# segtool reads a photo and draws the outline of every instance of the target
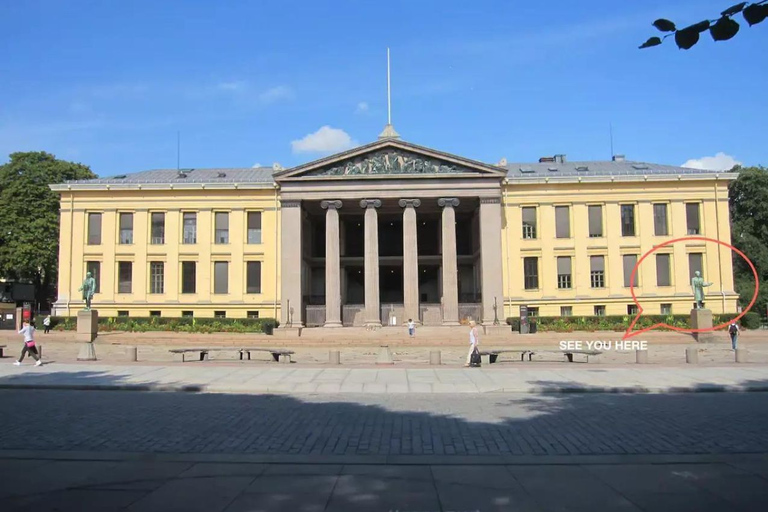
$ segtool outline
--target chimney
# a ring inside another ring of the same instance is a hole
[[[617,162],[624,162],[625,160],[625,155],[622,154],[620,155],[617,154],[612,157],[612,161]]]
[[[502,157],[500,161],[497,164],[497,166],[502,167],[506,167],[508,162],[507,161],[506,157]]]
[[[539,163],[555,162],[555,158],[551,157],[542,157],[539,159]]]
[[[565,163],[566,161],[566,155],[564,154],[556,154],[554,157],[554,161],[558,163]]]

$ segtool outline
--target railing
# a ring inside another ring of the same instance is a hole
[[[305,308],[305,325],[308,327],[318,327],[324,325],[326,317],[326,310],[325,305],[307,305]]]
[[[459,303],[458,310],[459,308],[459,319],[460,323],[465,324],[472,320],[473,320],[479,323],[482,321],[482,304],[478,303]]]
[[[343,326],[363,326],[365,322],[364,314],[365,310],[365,306],[362,304],[348,304],[342,306],[342,322]]]

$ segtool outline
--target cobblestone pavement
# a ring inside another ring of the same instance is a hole
[[[96,391],[0,390],[0,445],[5,450],[67,450],[115,452],[270,454],[301,457],[345,455],[382,456],[475,455],[483,457],[514,456],[640,454],[709,454],[768,453],[768,393],[646,395],[590,394],[526,395],[495,394],[473,395],[229,395]]]

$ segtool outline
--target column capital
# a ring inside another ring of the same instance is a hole
[[[481,197],[480,200],[480,204],[500,204],[501,202],[501,198],[499,197]]]
[[[437,202],[439,207],[455,207],[459,206],[460,202],[458,198],[439,198]]]
[[[420,207],[421,203],[421,199],[415,198],[417,199],[400,199],[398,205],[403,208],[411,207],[415,208]]]
[[[287,200],[281,200],[281,207],[284,208],[297,208],[301,207],[301,200],[296,200],[290,199],[292,200],[285,199]]]
[[[342,206],[342,201],[340,200],[322,200],[320,204],[322,209],[333,209],[337,210],[341,208]]]
[[[370,208],[380,208],[382,204],[382,203],[380,199],[364,199],[360,201],[360,207],[365,209]]]

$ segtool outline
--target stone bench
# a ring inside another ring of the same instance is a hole
[[[551,350],[541,350],[537,351],[529,351],[529,362],[532,356],[536,354],[561,354],[566,357],[568,362],[574,362],[574,355],[582,355],[586,356],[586,362],[589,362],[589,356],[597,356],[603,353],[602,351],[590,350],[563,350],[559,351]]]
[[[170,349],[169,352],[174,354],[180,358],[182,363],[186,361],[186,354],[191,353],[199,353],[199,361],[203,361],[208,360],[208,354],[211,352],[234,351],[239,353],[239,359],[243,361],[243,356],[247,354],[247,359],[251,361],[251,352],[260,351],[271,353],[274,361],[279,362],[282,355],[284,362],[290,362],[290,356],[295,353],[292,351],[280,349],[256,348],[215,347],[209,348],[188,348]]]
[[[481,356],[487,356],[489,359],[489,364],[496,363],[499,355],[505,353],[519,353],[521,362],[525,360],[525,356],[528,355],[529,361],[533,352],[528,350],[512,349],[503,349],[501,350],[495,350],[479,351]]]

